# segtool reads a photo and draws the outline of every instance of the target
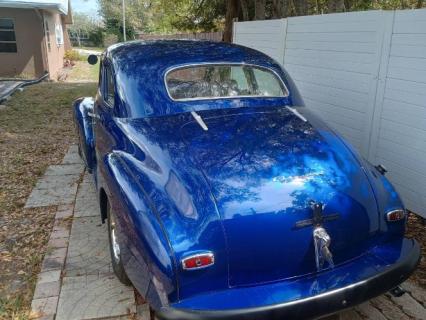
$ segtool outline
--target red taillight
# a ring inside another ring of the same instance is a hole
[[[387,220],[390,222],[398,221],[404,219],[405,217],[405,211],[401,209],[397,209],[399,210],[393,210],[388,212],[387,215]]]
[[[213,253],[200,253],[202,254],[198,254],[190,256],[186,258],[182,259],[182,266],[184,270],[191,270],[204,268],[210,266],[214,264],[214,257]]]

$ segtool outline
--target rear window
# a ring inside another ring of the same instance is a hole
[[[266,68],[250,65],[198,65],[179,68],[169,71],[166,76],[166,87],[171,99],[180,101],[206,99],[230,98],[247,97],[284,97],[288,96],[288,92],[284,84],[273,71]]]

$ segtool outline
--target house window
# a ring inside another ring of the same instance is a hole
[[[56,42],[58,47],[64,44],[63,29],[61,24],[56,24],[55,26],[55,30]]]
[[[0,18],[0,52],[14,53],[17,52],[17,46],[16,41],[14,24],[14,20],[10,18]]]
[[[50,34],[49,25],[47,21],[45,20],[44,19],[45,35],[47,43],[48,51],[51,52],[51,47]]]

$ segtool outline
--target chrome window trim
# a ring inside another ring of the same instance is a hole
[[[112,81],[113,81],[114,92],[113,99],[114,100],[112,106],[108,98],[109,97],[108,90],[108,79],[105,79],[107,77],[103,77],[105,80],[104,79],[103,89],[105,94],[102,95],[104,103],[109,109],[114,109],[115,105],[116,90],[115,73],[110,62],[106,61],[104,64],[104,72],[107,76],[109,72],[110,73]]]
[[[199,101],[208,100],[222,100],[233,99],[256,98],[271,99],[288,98],[290,94],[288,89],[283,80],[276,71],[268,67],[262,66],[255,64],[240,62],[242,63],[234,62],[206,62],[204,63],[195,63],[185,64],[177,66],[172,67],[166,70],[163,79],[164,85],[166,89],[168,95],[171,100],[177,102]],[[221,97],[201,97],[180,99],[176,99],[171,96],[167,83],[167,77],[170,72],[180,69],[184,69],[189,67],[206,66],[217,66],[215,65],[244,66],[250,66],[269,71],[275,75],[278,80],[281,84],[286,94],[282,96],[274,96],[252,95],[229,96]]]

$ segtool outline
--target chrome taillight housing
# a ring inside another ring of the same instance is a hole
[[[205,268],[210,266],[214,264],[214,254],[211,252],[202,252],[204,253],[200,253],[189,256],[181,260],[182,268],[185,270],[195,270]]]
[[[402,220],[406,217],[406,213],[404,209],[398,209],[389,211],[386,213],[386,217],[388,222],[393,222]]]

